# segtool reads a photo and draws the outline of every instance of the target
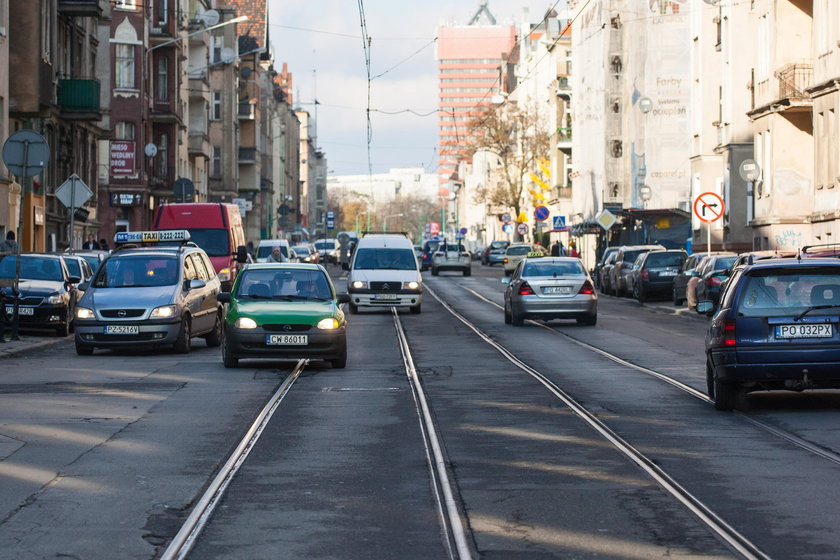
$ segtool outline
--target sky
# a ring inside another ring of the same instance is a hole
[[[370,96],[371,118],[370,160],[373,173],[384,173],[395,167],[423,167],[428,173],[437,173],[436,145],[438,117],[436,113],[438,87],[434,38],[437,27],[445,23],[466,25],[479,8],[479,0],[313,0],[305,2],[269,0],[269,32],[277,71],[285,62],[292,73],[294,102],[317,117],[316,145],[326,154],[329,175],[363,175],[368,173],[368,133],[366,116],[368,85],[360,13],[361,4],[370,42]],[[565,8],[565,0],[489,0],[488,8],[499,24],[514,24],[522,20],[522,10],[528,8],[528,21],[539,22],[549,7]]]

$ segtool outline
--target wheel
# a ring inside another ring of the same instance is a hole
[[[94,351],[94,347],[82,344],[77,341],[75,343],[75,347],[77,355],[84,356],[88,356],[93,355]]]
[[[713,400],[715,395],[714,390],[714,374],[712,366],[710,361],[707,357],[706,366],[706,372],[707,392],[708,396]]]
[[[418,304],[418,305],[410,307],[409,309],[411,314],[420,314],[422,310],[421,308],[421,304]]]
[[[349,311],[351,314],[355,314],[358,313],[359,309],[358,306],[352,303],[348,303]]]
[[[585,326],[595,326],[597,323],[597,314],[594,314],[583,318],[579,318],[576,320],[578,325]]]
[[[340,352],[339,356],[330,360],[331,367],[335,369],[345,369],[347,360],[347,355],[346,340]]]
[[[732,411],[736,406],[741,392],[738,386],[721,382],[719,379],[715,378],[713,383],[714,385],[714,405],[715,409],[723,411]]]
[[[236,356],[232,354],[229,343],[226,336],[225,340],[222,346],[222,351],[223,363],[226,368],[237,368],[239,364],[239,360]]]
[[[466,276],[471,276],[471,268],[468,268],[463,271],[463,276],[468,277]]]
[[[507,306],[508,305],[505,305],[504,310],[504,321],[507,325],[512,323],[512,318]]]
[[[191,324],[189,318],[185,317],[182,321],[178,338],[174,345],[174,348],[177,353],[185,354],[190,352],[191,346]]]
[[[636,286],[634,289],[635,295],[635,299],[640,303],[644,303],[647,299],[646,295],[642,287]]]
[[[223,325],[222,324],[222,316],[221,312],[217,312],[216,318],[213,330],[204,337],[208,346],[211,347],[218,347],[222,342],[223,335],[222,332]]]
[[[437,268],[433,267],[432,266],[431,273],[434,276],[438,276],[439,274],[439,272]]]
[[[524,321],[523,317],[515,312],[511,309],[511,324],[514,326],[522,326],[524,325]]]
[[[677,296],[676,288],[673,288],[672,297],[674,306],[680,306],[683,302],[683,300]]]

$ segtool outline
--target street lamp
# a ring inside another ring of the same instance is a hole
[[[383,224],[382,229],[383,233],[387,231],[387,218],[392,217],[402,217],[405,215],[402,213],[397,213],[395,214],[387,215],[383,217]]]
[[[368,215],[368,224],[369,222],[369,217],[370,211],[366,211],[356,215],[355,222],[355,231],[358,236],[359,230],[359,217],[364,215]]]

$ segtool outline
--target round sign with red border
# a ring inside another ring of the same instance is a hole
[[[529,229],[528,225],[524,223],[518,223],[516,227],[517,233],[521,235],[525,235],[528,233]]]
[[[725,209],[725,204],[721,196],[713,192],[706,192],[701,194],[695,199],[693,207],[695,216],[701,221],[707,223],[711,223],[717,221],[723,216]]]

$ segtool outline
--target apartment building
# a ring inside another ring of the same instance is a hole
[[[9,102],[9,0],[0,0],[0,137],[6,139],[9,135],[8,109]],[[18,223],[18,206],[20,197],[19,185],[13,183],[14,179],[4,165],[0,165],[0,239],[5,239],[7,231],[17,231]]]

